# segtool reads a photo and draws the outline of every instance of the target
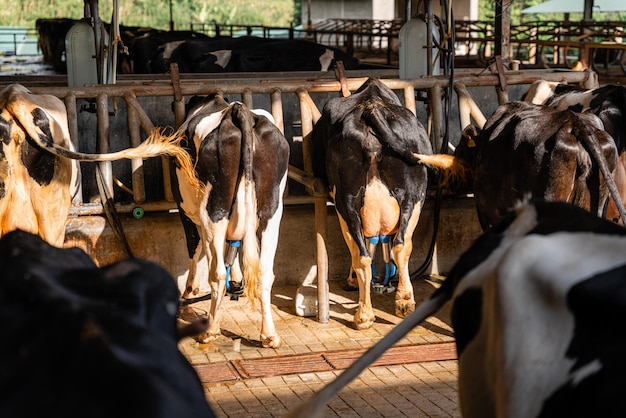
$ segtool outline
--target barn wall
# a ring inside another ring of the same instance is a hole
[[[182,292],[188,269],[188,260],[183,230],[178,213],[158,212],[147,212],[143,218],[137,219],[128,214],[120,214],[121,222],[129,244],[135,256],[151,260],[166,268],[176,279]],[[314,218],[315,214],[313,204],[286,205],[281,226],[275,265],[276,284],[301,284],[311,268],[316,265]],[[466,250],[481,232],[476,216],[474,202],[471,197],[444,198],[442,209],[436,250],[431,267],[428,271],[434,274],[444,274],[448,272],[462,252]],[[124,249],[103,216],[81,216],[69,219],[67,224],[65,246],[83,248],[100,266],[112,263],[125,257]],[[346,280],[350,266],[350,255],[342,237],[334,207],[328,207],[328,236],[326,241],[329,259],[329,280]],[[433,232],[434,199],[428,199],[413,238],[414,248],[409,266],[412,271],[421,266],[427,255]],[[380,258],[382,251],[378,251],[376,260],[380,272],[385,270]],[[206,264],[200,267],[200,278],[206,273]]]

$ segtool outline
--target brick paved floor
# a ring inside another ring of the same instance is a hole
[[[181,340],[180,349],[195,367],[224,364],[245,360],[292,356],[295,362],[305,354],[343,350],[361,350],[371,347],[402,319],[393,314],[394,293],[371,295],[377,320],[372,329],[356,330],[351,325],[359,293],[344,291],[338,282],[330,281],[330,322],[325,324],[318,323],[315,317],[300,317],[295,314],[294,300],[297,286],[275,286],[273,294],[273,310],[276,327],[285,343],[278,349],[261,348],[259,340],[261,316],[257,306],[253,311],[245,298],[238,301],[225,300],[221,337],[212,344],[200,344],[192,339]],[[417,363],[408,360],[403,364],[370,367],[329,402],[324,412],[325,417],[460,417],[457,402],[457,360],[448,360]],[[276,370],[275,375],[256,378],[240,378],[220,382],[218,376],[202,376],[208,400],[219,417],[283,417],[297,405],[339,374],[343,370],[290,372]],[[445,306],[443,310],[409,333],[398,345],[410,345],[436,343],[450,343],[454,341],[449,319],[449,307]],[[432,293],[436,285],[428,281],[419,281],[414,285],[418,304]],[[201,302],[192,305],[196,314],[203,314],[208,310],[209,302]]]

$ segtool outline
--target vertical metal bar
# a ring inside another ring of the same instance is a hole
[[[108,96],[102,93],[97,95],[96,101],[97,103],[97,153],[105,153],[109,152],[109,130],[110,128],[108,112]],[[112,163],[109,161],[99,162],[99,163],[105,182],[106,189],[109,196],[114,196],[113,186]]]
[[[77,116],[76,96],[72,93],[68,93],[64,98],[67,113],[69,134],[70,134],[70,139],[74,149],[79,150],[79,140]],[[73,204],[79,205],[83,203],[82,184],[79,177],[78,190],[72,201]],[[78,162],[79,170],[81,170],[81,166]]]
[[[270,96],[271,102],[271,112],[274,118],[276,126],[278,127],[280,131],[284,134],[284,119],[282,103],[282,94],[281,90],[277,89],[272,92]]]
[[[246,88],[247,89],[244,89],[241,95],[242,95],[242,103],[250,109],[254,108],[253,107],[253,97],[252,92],[251,90]]]
[[[300,104],[302,139],[303,143],[302,144],[303,159],[304,171],[312,176],[313,174],[311,151],[311,136],[313,128],[313,122],[312,113],[310,109],[310,103],[307,99],[309,93],[304,89],[300,89],[297,92]]]
[[[144,168],[143,159],[140,158],[136,159],[132,159],[131,162],[132,175],[131,173],[132,183],[133,198],[136,203],[142,203],[146,201],[145,185]],[[127,103],[127,120],[130,139],[130,145],[134,147],[141,145],[140,129],[136,109]]]
[[[313,189],[315,212],[316,254],[317,276],[318,304],[318,321],[321,323],[328,323],[329,319],[329,300],[328,277],[328,253],[326,245],[327,233],[327,208],[326,204],[328,197],[328,192],[326,187],[321,179],[313,179]],[[318,120],[320,116],[316,106],[305,89],[300,89],[296,92],[300,103],[301,122],[303,143],[303,163],[305,172],[313,177],[311,149],[311,137],[314,121]]]
[[[143,109],[132,91],[127,91],[123,96],[126,101],[128,107],[133,107],[136,112],[140,125],[149,136],[151,134],[156,130],[150,119]],[[169,157],[163,155],[162,160],[162,165],[164,189],[164,197],[166,201],[173,202],[174,200],[171,186],[170,169]]]
[[[432,139],[433,152],[437,153],[441,152],[445,152],[448,150],[441,150],[443,142],[442,128],[443,116],[442,90],[440,84],[436,84],[430,89],[432,112]]]
[[[328,192],[326,187],[321,179],[315,179],[313,182],[314,193],[316,244],[317,282],[318,302],[318,322],[325,324],[329,322],[329,297],[328,274],[328,252],[326,244],[327,240],[327,206]]]
[[[414,113],[413,114],[417,115],[416,109],[415,90],[413,86],[411,85],[406,85],[403,90],[404,92],[404,97],[405,107],[412,111]]]

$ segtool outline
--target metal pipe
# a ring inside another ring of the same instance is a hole
[[[66,96],[64,101],[65,103],[68,121],[68,128],[70,136],[70,140],[75,150],[79,150],[79,138],[78,129],[77,112],[76,97],[71,93]],[[72,203],[75,205],[79,205],[83,203],[82,182],[78,181],[78,189],[76,194],[73,198]],[[80,162],[79,165],[80,170]]]
[[[133,198],[136,203],[143,203],[146,199],[144,177],[144,170],[143,159],[132,159],[131,164],[132,192]],[[134,107],[127,104],[127,120],[131,146],[135,147],[139,146],[141,142],[139,122],[138,121],[137,112]]]
[[[276,126],[278,127],[280,131],[284,134],[284,119],[282,101],[282,93],[280,89],[276,89],[270,94],[271,106],[271,112],[274,118]]]
[[[97,114],[97,139],[96,148],[98,153],[105,153],[109,152],[109,128],[110,128],[108,112],[108,98],[106,94],[102,93],[97,96],[96,100],[97,106],[96,110]],[[112,163],[109,161],[97,162],[100,166],[105,182],[106,191],[109,196],[114,196],[113,187]]]

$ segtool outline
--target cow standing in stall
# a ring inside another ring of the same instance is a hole
[[[138,147],[107,154],[88,154],[76,152],[70,139],[66,110],[62,101],[55,96],[34,94],[20,84],[11,84],[0,92],[0,236],[17,229],[37,234],[53,245],[60,247],[64,241],[66,221],[70,210],[72,198],[78,190],[80,179],[78,161],[112,161],[124,158],[146,158],[163,155],[174,155],[189,179],[194,179],[193,170],[188,154],[177,145],[178,137],[161,136],[158,130]]]
[[[313,168],[316,176],[326,181],[337,212],[344,239],[351,253],[351,266],[357,277],[359,290],[359,304],[353,319],[357,330],[371,327],[375,320],[370,294],[373,252],[377,242],[382,240],[385,259],[388,265],[395,261],[399,280],[395,298],[395,314],[403,318],[414,310],[415,302],[408,264],[412,250],[412,235],[417,225],[426,196],[427,182],[427,169],[414,155],[432,153],[427,134],[415,115],[402,105],[396,94],[378,79],[370,78],[353,95],[328,100],[320,118],[314,126],[312,137]],[[394,260],[390,260],[390,246],[393,250]]]
[[[434,314],[448,301],[452,301],[451,315],[458,355],[458,386],[461,413],[464,418],[622,417],[626,415],[626,405],[621,396],[626,363],[623,353],[626,346],[626,328],[624,321],[626,310],[626,261],[626,229],[568,203],[536,200],[521,205],[502,219],[496,226],[479,237],[457,262],[441,287],[428,299],[334,380],[289,414],[290,418],[314,418],[320,416],[327,402],[389,348],[415,327]]]
[[[574,86],[559,83],[540,80],[533,83],[525,96],[526,101],[543,104],[561,110],[567,109],[577,112],[592,113],[599,117],[603,124],[604,128],[612,137],[617,148],[618,156],[618,163],[615,170],[614,178],[622,201],[626,198],[626,87],[619,85],[608,85],[594,89],[587,90]],[[617,222],[620,216],[618,204],[611,196],[606,209],[606,217]]]
[[[251,110],[240,102],[228,103],[220,92],[208,96],[191,98],[187,106],[187,117],[179,129],[187,139],[186,149],[195,163],[197,178],[204,186],[204,191],[200,192],[190,184],[177,166],[172,170],[174,191],[185,233],[190,260],[189,272],[183,298],[192,298],[199,293],[196,270],[203,253],[208,259],[211,295],[210,322],[208,331],[196,338],[202,342],[210,342],[220,335],[221,302],[226,292],[236,297],[242,290],[254,306],[255,299],[260,298],[262,315],[261,340],[263,347],[279,348],[282,343],[273,323],[271,308],[271,292],[274,279],[273,267],[283,209],[283,194],[285,190],[290,149],[287,140],[275,125],[270,114]],[[243,278],[239,263],[240,246],[244,265]]]
[[[582,114],[567,110],[559,111],[550,107],[523,102],[511,102],[499,107],[480,131],[471,126],[464,129],[462,137],[453,157],[441,154],[421,157],[421,161],[435,168],[448,170],[450,166],[462,165],[471,173],[468,187],[474,194],[479,222],[484,231],[491,228],[514,206],[528,197],[570,202],[602,217],[609,196],[619,196],[613,175],[617,162],[617,149],[612,137],[605,130],[599,118],[592,114]],[[620,200],[622,214],[626,213]]]

